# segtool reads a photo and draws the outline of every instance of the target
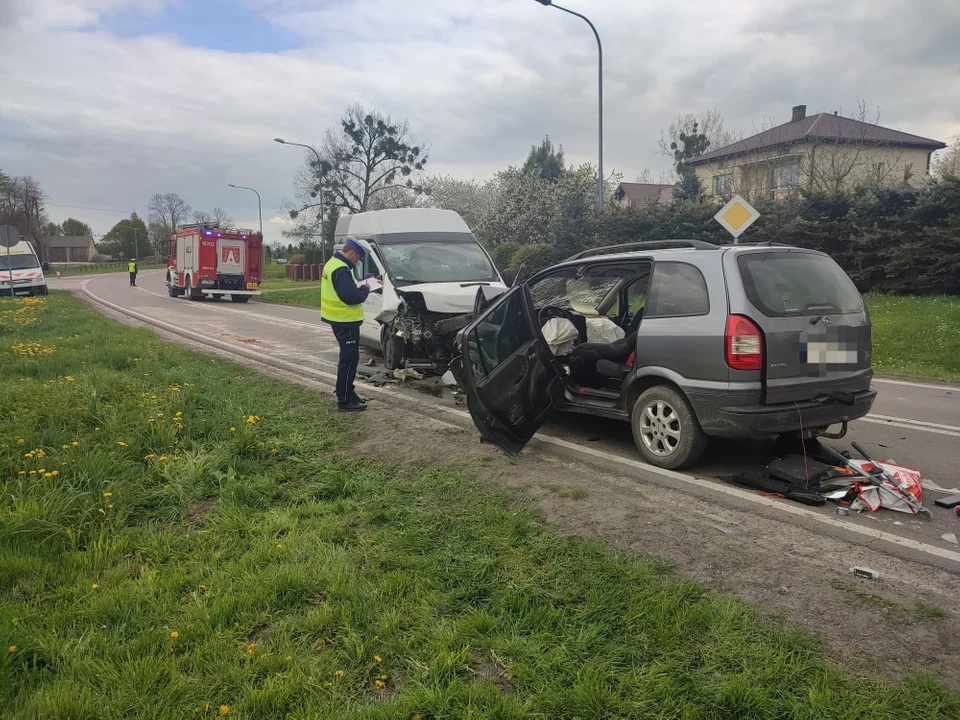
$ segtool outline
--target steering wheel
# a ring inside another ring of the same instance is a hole
[[[538,323],[541,328],[545,325],[548,320],[555,318],[560,318],[568,320],[575,325],[574,318],[572,311],[566,308],[552,306],[548,306],[541,309],[538,314]]]

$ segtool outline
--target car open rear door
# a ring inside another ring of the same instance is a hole
[[[456,374],[467,396],[467,407],[481,435],[481,441],[495,445],[510,455],[517,455],[553,412],[557,404],[564,396],[562,369],[554,359],[540,332],[527,285],[522,285],[511,289],[483,311],[458,337],[462,358]]]

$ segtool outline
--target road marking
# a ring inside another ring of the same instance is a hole
[[[893,385],[938,390],[951,392],[956,391],[960,391],[960,386],[947,384],[943,385],[938,385],[926,383],[920,383],[908,381],[891,380],[874,377],[872,380],[873,383],[881,383]]]
[[[539,434],[533,439],[537,442],[554,445],[574,452],[661,476],[702,489],[727,495],[738,500],[771,508],[874,540],[881,540],[909,550],[960,563],[960,553],[882,531],[840,520],[831,515],[822,514],[722,484],[650,465],[640,461],[587,447],[548,435]],[[336,375],[267,355],[245,347],[238,347],[182,328],[178,328],[141,313],[118,306],[93,294],[84,285],[83,291],[94,300],[105,306],[159,328],[220,349],[232,355],[244,356],[270,366],[323,378],[329,383],[335,383]],[[370,386],[365,391],[390,397],[413,407],[414,412],[429,417],[429,413],[437,410],[471,421],[469,412],[431,403],[425,408],[422,400],[385,388]]]
[[[856,421],[857,422],[866,422],[880,425],[897,427],[903,429],[914,430],[955,437],[960,437],[960,427],[953,426],[882,415],[872,413]]]

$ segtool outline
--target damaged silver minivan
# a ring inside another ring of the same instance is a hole
[[[848,276],[827,254],[783,245],[723,245],[683,240],[600,248],[582,253],[546,270],[491,301],[492,292],[478,293],[475,319],[458,335],[459,356],[451,366],[467,397],[467,406],[483,440],[515,455],[557,409],[631,422],[636,445],[647,462],[671,470],[688,466],[700,459],[709,437],[748,438],[795,433],[841,437],[848,423],[869,413],[877,393],[871,389],[871,325],[863,299]],[[615,338],[597,341],[590,337],[590,323],[616,327]],[[831,425],[841,425],[839,433],[828,434]]]
[[[499,293],[507,289],[492,260],[457,213],[449,210],[406,208],[365,212],[338,218],[334,239],[339,244],[351,235],[370,249],[357,273],[360,279],[375,276],[383,282],[383,288],[370,293],[364,304],[364,319],[361,328],[361,344],[381,351],[387,370],[405,367],[426,369],[443,374],[448,369],[457,333],[471,321],[478,287],[488,287]]]

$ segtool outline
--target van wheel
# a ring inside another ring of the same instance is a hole
[[[403,338],[399,337],[392,331],[391,326],[384,326],[381,331],[381,347],[384,365],[387,370],[393,370],[402,368],[404,360],[403,356],[404,344]]]
[[[632,411],[631,422],[635,443],[646,461],[656,466],[668,469],[678,469],[697,463],[706,448],[707,439],[688,400],[679,391],[667,386],[659,385],[650,388],[640,395]]]

